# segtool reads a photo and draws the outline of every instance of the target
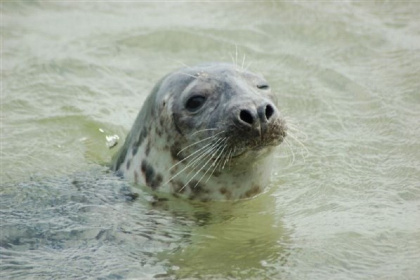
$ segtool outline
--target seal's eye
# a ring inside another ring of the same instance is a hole
[[[266,83],[259,83],[261,84],[257,84],[257,88],[259,89],[263,89],[264,90],[269,89],[269,85]]]
[[[206,100],[207,99],[203,96],[195,95],[197,96],[193,96],[188,99],[185,106],[187,110],[191,111],[189,112],[194,112],[201,108]]]

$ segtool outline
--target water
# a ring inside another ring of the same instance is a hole
[[[2,19],[1,170],[1,275],[3,279],[103,279],[150,278],[315,279],[420,279],[420,81],[418,77],[420,72],[420,4],[413,2],[374,2],[317,3],[305,2],[211,3],[57,2],[1,2]],[[267,192],[251,200],[236,202],[192,204],[176,200],[151,204],[152,196],[109,174],[105,166],[117,149],[107,149],[106,136],[119,135],[122,142],[149,91],[162,76],[179,67],[207,61],[232,61],[232,59],[254,71],[263,73],[276,92],[296,140],[292,137],[277,151],[272,182]],[[138,199],[132,200],[132,191],[140,194]]]

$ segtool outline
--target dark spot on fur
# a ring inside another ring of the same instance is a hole
[[[170,148],[170,150],[172,158],[179,161],[183,159],[182,153],[179,153],[181,149],[179,144],[177,143],[173,144]]]
[[[256,185],[254,186],[243,195],[242,194],[241,198],[248,198],[252,197],[260,192],[260,187]]]
[[[132,148],[132,155],[135,156],[137,152],[139,147],[143,142],[146,137],[147,137],[148,133],[148,129],[145,127],[143,127],[143,128]]]
[[[138,146],[133,146],[132,151],[132,155],[135,156],[138,150]]]
[[[204,193],[204,192],[208,193],[208,190],[204,189],[204,185],[196,180],[193,180],[188,184],[192,192],[196,194]]]
[[[141,164],[141,170],[144,175],[146,172],[147,167],[147,163],[144,159]]]
[[[220,191],[220,193],[226,197],[228,199],[230,199],[232,194],[230,190],[229,191],[226,187],[222,187],[219,191]]]
[[[146,160],[143,160],[141,164],[141,169],[144,175],[146,183],[147,186],[151,186],[154,178],[155,174],[154,168],[149,164],[148,164]]]
[[[131,160],[130,158],[128,161],[127,159],[126,168],[128,171],[130,168]]]
[[[157,189],[161,185],[163,178],[161,174],[157,174],[153,179],[151,183],[150,182],[150,187],[153,189]]]
[[[148,156],[150,152],[150,147],[151,143],[150,139],[149,139],[146,145],[146,149],[145,152],[146,156]]]
[[[193,199],[200,198],[201,200],[206,199],[208,194],[209,194],[209,190],[207,190],[203,184],[198,182],[197,180],[192,180],[192,181],[188,183],[189,189],[190,187],[191,193],[189,199]]]
[[[171,183],[173,190],[174,193],[184,193],[186,188],[184,188],[184,184],[180,181],[173,181],[175,182],[171,182]]]
[[[178,125],[176,121],[173,122],[173,123],[176,130],[180,135],[184,135],[183,134]],[[179,118],[179,116],[178,115],[173,113],[172,115],[172,119],[174,119],[174,120]],[[173,109],[172,109],[173,111],[175,110]]]
[[[141,164],[141,170],[145,178],[146,185],[150,187],[154,190],[161,186],[163,180],[163,176],[161,174],[157,174],[154,169],[152,165],[151,165],[145,160],[143,160]]]

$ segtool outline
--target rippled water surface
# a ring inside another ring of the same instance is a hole
[[[413,2],[356,2],[336,3],[286,2],[198,3],[142,2],[72,2],[2,1],[1,6],[2,19],[1,162],[1,240],[1,279],[125,279],[129,278],[198,279],[420,279],[420,11],[420,4]],[[106,136],[118,135],[123,140],[148,93],[162,76],[180,67],[207,61],[233,61],[265,75],[277,95],[291,130],[288,140],[278,150],[275,158],[272,183],[267,192],[250,200],[234,202],[191,203],[178,200],[151,203],[152,195],[117,178],[104,167],[116,150],[107,148]],[[140,194],[136,200],[133,191]]]

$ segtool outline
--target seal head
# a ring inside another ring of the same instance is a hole
[[[113,170],[141,185],[145,185],[153,189],[203,201],[248,198],[262,191],[269,181],[273,149],[281,143],[286,135],[287,127],[278,110],[276,99],[267,82],[262,76],[240,69],[234,65],[222,63],[210,63],[178,70],[164,77],[155,87],[144,104],[123,146],[117,154],[112,165]]]

